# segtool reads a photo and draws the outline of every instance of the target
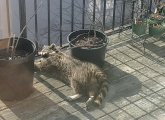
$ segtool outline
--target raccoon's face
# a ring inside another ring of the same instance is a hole
[[[46,58],[52,55],[54,55],[59,52],[57,49],[55,44],[52,44],[49,46],[44,45],[43,48],[38,54],[43,57]]]

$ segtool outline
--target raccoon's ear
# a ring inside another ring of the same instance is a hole
[[[43,49],[47,47],[46,45],[43,45],[42,48]]]
[[[56,46],[53,42],[50,46],[50,49],[56,49]]]

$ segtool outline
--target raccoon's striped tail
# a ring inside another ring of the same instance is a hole
[[[99,107],[100,107],[103,101],[107,94],[109,87],[108,85],[110,84],[106,81],[104,81],[101,86],[99,93],[95,99],[94,102],[98,108]]]

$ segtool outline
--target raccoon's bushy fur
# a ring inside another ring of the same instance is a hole
[[[100,106],[104,97],[105,97],[108,90],[108,87],[107,78],[102,69],[91,63],[85,62],[80,61],[71,57],[56,49],[55,45],[53,43],[51,46],[47,46],[43,48],[43,49],[40,53],[42,57],[39,61],[40,62],[35,62],[35,67],[40,70],[54,72],[55,75],[57,70],[60,74],[61,73],[60,75],[70,82],[70,84],[73,89],[75,93],[76,94],[72,96],[68,96],[68,100],[74,100],[79,98],[83,95],[87,95],[89,98],[86,103],[86,107],[88,108],[92,105],[96,105]]]

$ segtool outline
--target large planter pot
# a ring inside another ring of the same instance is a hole
[[[165,21],[165,17],[161,15],[157,14],[151,14],[150,18],[149,19],[149,24],[160,24]]]
[[[94,36],[94,30],[79,30],[77,31],[72,32],[68,35],[67,39],[71,48],[70,51],[71,49],[71,56],[73,56],[75,58],[80,60],[85,61],[91,62],[99,66],[102,66],[104,63],[105,56],[107,43],[107,38],[105,34],[101,32],[97,31],[95,31],[96,33],[96,37],[99,38],[101,39],[99,40],[103,40],[104,44],[100,45],[96,47],[89,48],[77,47],[75,46],[74,42],[76,42],[75,38],[77,38],[77,36],[81,35],[81,37],[86,36],[84,37],[89,36]]]
[[[155,37],[159,38],[159,37],[163,36],[162,35],[165,31],[165,26],[160,25],[157,27],[158,26],[149,25],[149,35]]]
[[[146,30],[147,26],[146,22],[142,21],[140,22],[136,22],[135,24],[135,21],[132,25],[132,32],[135,33],[135,34],[141,36],[139,35],[143,35],[146,34]]]
[[[23,57],[18,58],[14,59],[3,59],[1,55],[0,64],[0,99],[7,100],[20,100],[28,96],[32,93],[33,89],[33,84],[34,66],[34,60],[36,47],[34,43],[24,38],[20,38],[20,39],[16,48],[16,51],[20,51],[24,52],[25,56]],[[5,50],[6,48],[4,47],[6,43],[5,43],[7,39],[1,39],[0,42],[1,51],[0,52]]]

